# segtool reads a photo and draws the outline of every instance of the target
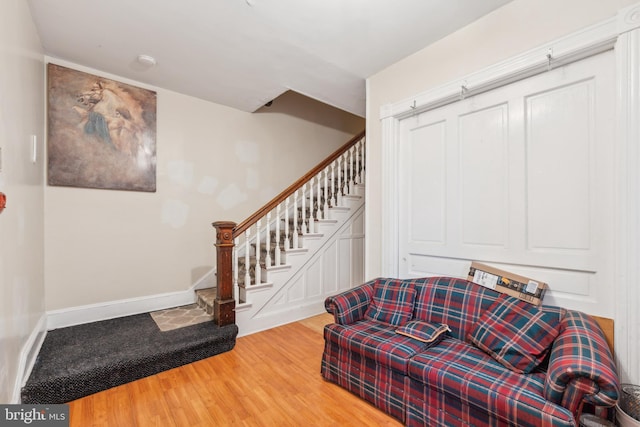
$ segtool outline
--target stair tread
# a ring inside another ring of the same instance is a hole
[[[214,286],[213,288],[208,288],[196,290],[197,302],[198,306],[205,310],[209,314],[213,314],[213,309],[215,298],[216,298],[217,290]]]

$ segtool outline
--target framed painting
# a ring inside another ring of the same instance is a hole
[[[103,189],[156,192],[156,92],[49,63],[47,71],[48,105],[47,117],[48,121],[48,184],[54,186],[64,186]]]

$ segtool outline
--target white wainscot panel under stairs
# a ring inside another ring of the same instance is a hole
[[[239,328],[239,336],[246,335],[325,312],[324,301],[326,297],[343,291],[363,282],[364,274],[364,184],[356,184],[353,189],[353,194],[343,196],[342,206],[328,208],[327,219],[315,220],[315,232],[300,236],[300,249],[285,249],[283,265],[262,268],[262,284],[240,288],[242,302],[236,305],[236,322]]]

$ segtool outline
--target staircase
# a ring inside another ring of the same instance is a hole
[[[218,242],[217,288],[204,289],[196,291],[199,305],[213,315],[217,324],[222,325],[235,322],[242,336],[324,312],[324,298],[363,282],[364,276],[364,205],[365,139],[362,133],[355,137],[242,223],[218,222],[213,224],[217,228]]]

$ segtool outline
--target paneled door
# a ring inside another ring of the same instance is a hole
[[[610,210],[614,199],[615,75],[615,57],[612,50],[466,99],[461,92],[461,101],[404,119],[400,123],[400,177],[399,273],[403,278],[439,275],[466,277],[471,259],[548,282],[551,289],[544,303],[561,305],[612,318],[613,304],[615,213]]]

